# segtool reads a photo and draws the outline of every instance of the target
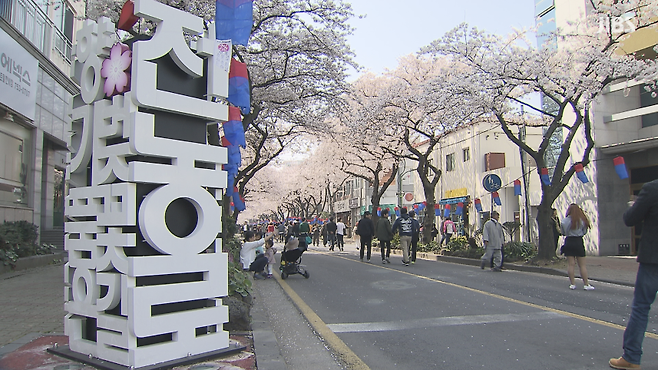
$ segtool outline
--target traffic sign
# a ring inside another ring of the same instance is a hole
[[[496,191],[500,189],[502,185],[502,181],[500,177],[498,175],[494,174],[489,174],[484,177],[483,182],[483,186],[487,191],[492,192]]]

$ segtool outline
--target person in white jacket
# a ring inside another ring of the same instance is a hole
[[[267,259],[263,252],[263,248],[265,241],[273,238],[274,233],[269,233],[263,238],[258,239],[258,236],[251,230],[245,232],[245,241],[240,251],[240,259],[244,271],[254,271],[254,279],[261,279],[265,278],[264,272],[263,272],[268,263]]]

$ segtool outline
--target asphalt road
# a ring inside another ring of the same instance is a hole
[[[390,264],[382,265],[378,255],[373,253],[373,263],[361,263],[356,256],[348,254],[328,254],[309,251],[304,254],[303,261],[311,275],[308,280],[296,274],[284,281],[338,338],[371,369],[564,369],[606,369],[608,358],[620,356],[623,330],[630,311],[633,289],[628,287],[597,283],[595,291],[583,291],[581,281],[578,289],[571,292],[567,278],[541,274],[510,271],[498,273],[471,266],[421,260],[409,267],[402,266],[400,257],[393,256]],[[644,343],[643,369],[658,369],[658,334],[658,317],[652,314]]]

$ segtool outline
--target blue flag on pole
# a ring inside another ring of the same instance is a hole
[[[253,0],[216,0],[216,8],[215,27],[216,39],[221,40],[231,39],[233,44],[246,46],[248,42],[253,24]]]

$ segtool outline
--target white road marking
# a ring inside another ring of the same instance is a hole
[[[513,322],[539,320],[544,320],[560,318],[568,318],[568,316],[553,312],[547,311],[540,312],[513,314],[481,315],[447,317],[385,322],[357,323],[348,323],[326,324],[334,333],[361,332],[371,332],[394,331],[433,327],[481,324],[509,322]]]

